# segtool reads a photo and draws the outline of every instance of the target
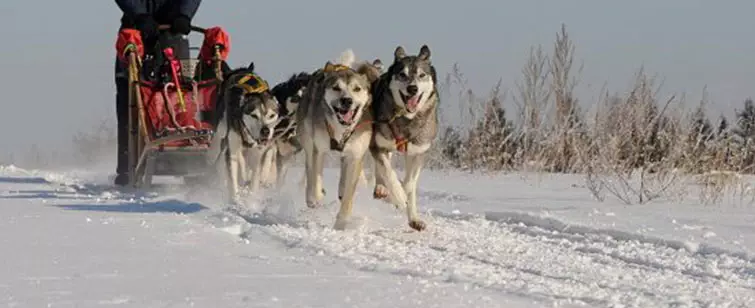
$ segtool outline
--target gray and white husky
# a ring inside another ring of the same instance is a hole
[[[323,68],[313,73],[296,114],[298,140],[305,153],[306,195],[306,205],[312,208],[320,206],[324,196],[322,180],[324,153],[331,151],[341,152],[341,168],[338,193],[341,204],[333,227],[338,230],[344,229],[352,212],[355,191],[362,166],[362,161],[369,147],[372,134],[371,84],[378,78],[379,74],[376,68],[368,63],[363,63],[354,67],[354,53],[348,50],[342,55],[340,62],[335,64],[328,61]]]
[[[278,102],[272,94],[266,81],[254,72],[254,64],[252,63],[246,68],[240,68],[227,73],[219,90],[214,121],[215,133],[208,152],[208,163],[215,165],[220,170],[225,169],[228,198],[230,203],[238,203],[240,181],[252,191],[257,191],[259,184],[261,163],[253,160],[251,166],[247,166],[246,151],[261,152],[271,146],[274,127],[278,121]],[[261,155],[250,155],[254,158]]]
[[[276,188],[281,188],[284,183],[288,165],[290,160],[302,150],[297,138],[296,133],[297,122],[296,117],[296,113],[299,104],[303,98],[306,87],[310,80],[311,74],[305,72],[292,75],[288,80],[282,82],[273,87],[271,91],[278,101],[280,105],[280,114],[279,121],[275,128],[274,137],[274,145],[264,152],[262,163],[263,179],[266,185],[275,183]]]
[[[419,217],[416,201],[416,191],[421,170],[424,164],[426,154],[432,145],[438,130],[437,106],[439,101],[436,88],[437,78],[436,71],[430,60],[430,48],[424,44],[417,55],[407,55],[403,47],[399,46],[394,50],[394,62],[373,86],[373,110],[375,119],[373,138],[369,151],[375,162],[375,182],[374,197],[379,199],[390,197],[390,202],[399,208],[405,208],[410,227],[419,231],[424,230],[427,226]],[[390,162],[391,156],[395,151],[405,155],[405,173],[403,182],[399,182],[398,177]]]

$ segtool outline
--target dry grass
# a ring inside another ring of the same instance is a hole
[[[437,145],[438,160],[446,165],[472,172],[488,172],[509,170],[584,174],[586,186],[599,201],[610,195],[628,204],[645,203],[661,198],[674,198],[686,192],[686,180],[692,175],[721,178],[721,174],[737,175],[751,172],[755,163],[755,105],[751,101],[738,114],[737,129],[731,129],[723,116],[714,126],[704,112],[708,103],[706,94],[695,109],[688,108],[684,97],[659,97],[660,87],[656,79],[640,68],[627,91],[615,93],[604,90],[590,115],[581,110],[573,89],[578,85],[579,70],[574,69],[575,47],[564,26],[556,35],[551,54],[546,54],[541,46],[531,49],[512,100],[518,112],[506,112],[502,105],[506,98],[498,85],[487,99],[480,100],[467,87],[457,66],[445,80],[459,86],[459,104],[465,126],[444,126]],[[742,201],[751,190],[743,180],[706,180],[699,191],[701,202],[719,202],[722,196],[736,191]]]

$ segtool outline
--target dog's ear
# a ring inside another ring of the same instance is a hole
[[[329,72],[333,70],[334,69],[334,65],[331,61],[327,61],[323,69],[325,72]]]
[[[423,45],[420,50],[419,54],[419,58],[422,60],[428,60],[430,57],[431,53],[429,48],[427,45]]]
[[[372,64],[379,72],[383,72],[384,66],[381,60],[379,59],[375,59]]]
[[[255,65],[253,61],[248,65],[248,69],[251,71],[254,71],[255,67]]]
[[[229,109],[229,111],[233,112],[239,109],[243,103],[245,99],[245,92],[242,88],[234,86],[228,89],[226,95],[226,103]]]
[[[405,57],[406,57],[406,53],[403,47],[402,46],[398,46],[395,50],[394,53],[394,57],[396,61],[400,60]]]

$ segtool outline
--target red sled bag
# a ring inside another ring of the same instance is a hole
[[[211,61],[214,57],[215,50],[215,46],[220,46],[220,56],[221,60],[225,61],[230,53],[230,39],[228,33],[220,27],[207,28],[204,34],[204,40],[199,55],[200,60],[206,63]]]
[[[128,62],[126,55],[128,51],[135,51],[140,58],[144,56],[144,46],[141,34],[138,30],[125,28],[119,31],[115,47],[117,52],[118,59],[123,62]]]

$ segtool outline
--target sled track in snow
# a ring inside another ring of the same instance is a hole
[[[535,218],[509,213],[469,215],[450,215],[442,214],[424,215],[430,228],[422,233],[410,232],[404,224],[392,226],[363,227],[356,230],[336,231],[331,229],[332,206],[329,213],[320,213],[328,219],[317,219],[316,215],[298,213],[296,219],[285,218],[291,214],[220,211],[210,215],[234,218],[248,222],[248,229],[240,235],[253,240],[261,235],[272,238],[290,247],[308,250],[314,255],[321,255],[345,261],[362,270],[382,272],[411,277],[414,283],[455,283],[529,297],[541,301],[599,307],[755,307],[755,261],[749,256],[713,249],[691,249],[682,243],[645,238],[641,236],[609,230],[567,227],[555,221],[539,221]],[[111,195],[108,188],[66,185],[69,193],[74,191],[98,198],[102,192],[116,199],[143,199],[144,195],[127,193]],[[437,192],[423,192],[425,198],[460,198]],[[465,201],[476,202],[463,196]]]
[[[342,259],[361,269],[416,277],[417,283],[460,283],[562,304],[566,303],[598,307],[755,307],[755,264],[747,258],[725,253],[702,253],[658,242],[619,238],[603,233],[561,232],[554,228],[527,225],[523,223],[493,220],[482,215],[426,215],[429,229],[421,233],[407,231],[407,226],[363,228],[359,230],[333,231],[328,223],[287,223],[284,219],[256,214],[254,218],[237,212],[253,225],[243,236],[251,239],[266,235],[291,247],[307,250],[314,254]]]

